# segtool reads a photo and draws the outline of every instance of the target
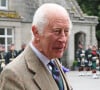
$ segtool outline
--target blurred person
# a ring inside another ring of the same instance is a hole
[[[78,51],[77,49],[76,53],[78,64],[78,68],[79,74],[77,75],[82,76],[84,75],[85,60],[85,52],[83,48],[83,45],[79,43],[78,47]]]
[[[72,88],[68,81],[68,79],[66,76],[66,75],[62,69],[61,65],[58,59],[56,58],[60,58],[62,57],[65,50],[68,45],[68,41],[71,28],[72,25],[67,11],[61,6],[57,4],[50,3],[46,3],[39,7],[35,13],[33,18],[32,29],[32,33],[33,35],[32,40],[22,53],[15,59],[5,67],[0,76],[0,90],[72,90]],[[54,68],[56,72],[54,73]],[[60,77],[60,80],[56,80],[59,79]]]
[[[88,45],[88,47],[85,51],[85,58],[86,62],[85,67],[86,67],[87,75],[91,75],[91,71],[90,73],[92,66],[92,46],[90,45]]]
[[[0,45],[0,73],[2,71],[5,66],[5,55],[6,57],[5,47],[2,45]]]
[[[98,78],[97,73],[96,75],[97,69],[96,71],[97,64],[96,66],[97,56],[97,48],[94,44],[92,47],[92,53],[91,51],[92,57],[92,71],[93,77],[94,79]]]
[[[15,50],[15,45],[13,44],[12,43],[9,47],[9,51],[7,52],[5,60],[5,64],[7,64],[14,60],[14,58],[16,58],[18,54],[17,50]]]
[[[97,66],[98,68],[97,67],[98,71],[100,71],[100,48],[98,48],[97,53],[98,61]],[[99,72],[99,73],[100,73],[100,72]]]
[[[26,46],[26,44],[24,42],[21,46],[21,50],[18,51],[18,55],[22,53],[24,50]]]

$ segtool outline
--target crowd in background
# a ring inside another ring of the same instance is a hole
[[[13,61],[13,59],[17,57],[17,56],[23,52],[26,46],[26,44],[24,42],[21,46],[21,49],[20,50],[16,50],[15,47],[15,45],[13,44],[10,45],[9,48],[8,52],[5,52],[5,47],[4,46],[0,44],[0,73],[2,71],[4,67],[12,61]],[[68,72],[70,70],[68,69],[62,65],[62,70],[63,68],[64,72]],[[60,61],[60,58],[59,59]]]
[[[98,47],[94,45],[92,47],[90,44],[86,50],[84,50],[82,45],[80,43],[78,50],[76,52],[76,59],[79,72],[79,76],[82,76],[88,74],[86,75],[90,75],[90,70],[93,77],[94,78],[98,78],[97,73],[97,71],[100,71],[100,48],[96,48]]]
[[[21,49],[20,50],[16,50],[15,47],[15,45],[13,44],[10,45],[9,48],[8,52],[5,52],[5,48],[1,43],[0,46],[0,73],[2,71],[6,64],[7,65],[9,63],[15,58],[25,49],[26,45],[25,43],[21,45]]]
[[[90,44],[86,50],[84,50],[82,45],[80,43],[79,47],[76,52],[76,56],[77,66],[79,71],[79,75],[81,76],[85,74],[85,73],[82,72],[84,71],[88,71],[86,72],[91,71],[93,74],[93,78],[98,78],[96,74],[98,69],[99,72],[100,70],[100,48],[97,48],[95,45],[91,46]],[[26,45],[27,44],[23,44],[22,43],[21,48],[20,50],[16,50],[15,47],[15,45],[13,44],[10,45],[9,48],[8,52],[5,52],[5,48],[4,46],[0,44],[0,73],[5,66],[6,65],[9,63],[15,58],[25,49]],[[87,75],[89,74],[88,72]]]

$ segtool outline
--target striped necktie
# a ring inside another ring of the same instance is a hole
[[[50,61],[49,64],[52,68],[51,73],[52,71],[52,75],[59,88],[59,90],[64,90],[64,88],[63,81],[61,77],[60,72],[54,62],[55,61]]]

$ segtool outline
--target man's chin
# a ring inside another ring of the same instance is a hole
[[[62,54],[60,54],[56,56],[56,58],[60,58],[64,55]]]

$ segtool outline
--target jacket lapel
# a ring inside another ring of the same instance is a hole
[[[61,67],[61,65],[58,59],[56,59],[55,62],[58,67],[60,70],[63,81],[64,85],[64,90],[73,90],[70,84],[69,83],[67,76],[63,71]]]
[[[37,73],[37,74],[33,77],[36,83],[39,85],[40,88],[43,90],[58,90],[58,88],[54,80],[52,77],[49,72],[46,72],[43,70],[41,69],[41,71]],[[42,71],[42,72],[41,71]]]
[[[45,67],[36,56],[30,47],[29,46],[25,49],[26,51],[24,52],[29,52],[24,54],[26,54],[25,57],[26,63],[29,70],[35,74],[34,76],[33,74],[33,79],[37,86],[42,90],[58,90],[58,88],[52,76]]]

